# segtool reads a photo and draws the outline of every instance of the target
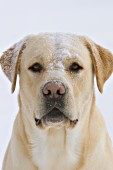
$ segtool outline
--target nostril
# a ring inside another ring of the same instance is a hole
[[[51,95],[51,91],[52,90],[48,89],[48,87],[44,87],[43,92],[44,95]]]
[[[66,94],[65,93],[66,91],[64,86],[61,86],[58,91],[57,93],[60,95]]]
[[[59,95],[63,95],[62,94],[60,90],[57,90],[57,94]]]
[[[46,95],[51,95],[51,91],[49,90],[48,89],[48,94]]]
[[[60,92],[60,90],[57,90],[57,94],[60,95],[61,95]]]

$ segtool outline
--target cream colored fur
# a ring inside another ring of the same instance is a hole
[[[113,151],[111,142],[103,119],[95,103],[94,80],[94,73],[96,74],[97,84],[100,92],[102,92],[104,84],[111,74],[113,70],[113,55],[107,50],[101,47],[90,40],[84,37],[68,34],[55,33],[49,34],[41,34],[28,37],[16,44],[1,56],[0,62],[3,70],[12,83],[12,92],[14,91],[16,83],[16,77],[19,73],[20,81],[20,87],[18,101],[19,99],[19,111],[14,124],[12,136],[4,159],[3,170],[113,170]],[[78,118],[78,123],[73,127],[68,126],[63,123],[58,125],[50,124],[50,126],[41,128],[37,127],[35,123],[35,117],[40,118],[42,112],[46,112],[44,108],[43,96],[41,94],[41,87],[49,80],[60,80],[69,89],[66,98],[66,105],[65,109],[70,116],[72,120]],[[28,69],[32,64],[37,62],[43,64],[44,70],[40,73],[31,73]],[[84,68],[78,73],[71,73],[68,68],[72,62],[77,62]]]

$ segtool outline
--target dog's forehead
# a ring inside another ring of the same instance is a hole
[[[46,60],[46,64],[47,62],[49,63],[51,59],[52,61],[53,63],[53,60],[60,61],[60,62],[65,60],[68,58],[77,58],[75,57],[81,58],[81,56],[82,56],[86,57],[88,52],[84,45],[81,41],[79,37],[79,36],[72,34],[58,33],[54,33],[50,34],[50,33],[48,34],[40,34],[29,39],[27,43],[26,44],[26,48],[24,51],[24,59],[25,57],[28,61],[28,57],[30,60],[36,57],[39,58],[41,57],[42,60]]]

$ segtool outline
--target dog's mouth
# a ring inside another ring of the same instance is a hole
[[[62,112],[58,109],[57,108],[53,108],[47,115],[45,115],[40,119],[35,118],[36,125],[39,127],[46,127],[44,126],[48,127],[46,126],[53,127],[59,127],[68,126],[72,126],[76,125],[76,124],[78,121],[78,119],[74,120],[70,120],[69,118],[65,116],[63,112]]]

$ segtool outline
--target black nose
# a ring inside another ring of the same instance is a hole
[[[65,86],[63,85],[64,84],[58,81],[53,82],[55,81],[50,81],[52,82],[48,82],[47,85],[46,83],[42,90],[44,96],[46,97],[53,98],[57,98],[64,95],[66,91]]]

